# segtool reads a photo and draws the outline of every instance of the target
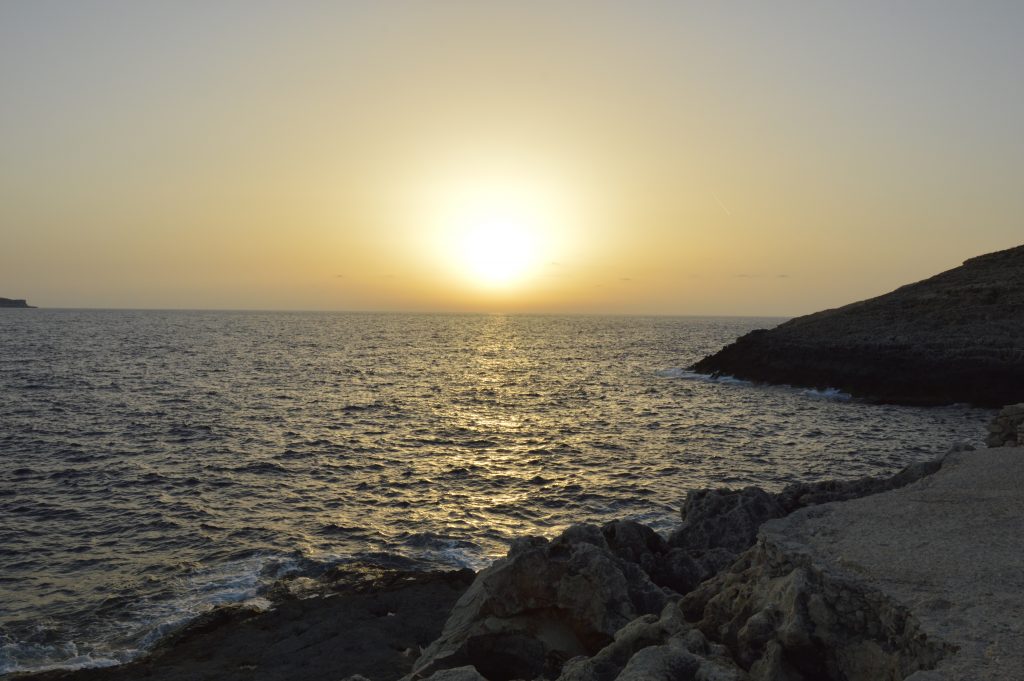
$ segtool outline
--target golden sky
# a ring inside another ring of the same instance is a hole
[[[0,296],[24,297],[41,306],[795,315],[864,298],[959,264],[964,258],[1024,242],[1024,89],[1020,85],[1024,5],[1009,3],[691,3],[669,2],[56,2],[0,3]]]

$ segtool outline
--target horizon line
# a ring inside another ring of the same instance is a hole
[[[735,318],[757,318],[790,319],[801,315],[755,314],[644,312],[519,311],[428,310],[352,309],[314,308],[274,308],[166,307],[50,306],[36,305],[29,308],[11,308],[59,311],[123,311],[146,312],[236,312],[350,314],[384,315],[388,314],[403,315],[497,316],[596,316],[649,317]]]

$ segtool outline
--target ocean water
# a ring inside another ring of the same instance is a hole
[[[359,314],[152,311],[12,310],[0,312],[0,672],[113,664],[128,659],[180,624],[218,604],[258,598],[261,588],[286,573],[314,574],[337,563],[367,563],[401,567],[484,566],[523,533],[552,535],[571,523],[633,518],[665,531],[676,522],[680,501],[690,487],[754,484],[773,489],[798,480],[886,473],[944,451],[957,440],[980,443],[990,412],[958,406],[928,409],[864,404],[837,393],[755,385],[694,375],[683,368],[751,329],[774,326],[780,319],[730,318]]]

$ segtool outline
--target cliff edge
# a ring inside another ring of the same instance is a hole
[[[771,330],[755,330],[691,367],[696,372],[731,376],[752,381],[818,388],[838,388],[855,396],[881,402],[918,405],[962,403],[993,407],[1024,401],[1024,245],[966,260],[961,266],[878,297],[793,319]]]

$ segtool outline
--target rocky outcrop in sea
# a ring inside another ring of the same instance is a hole
[[[771,330],[755,330],[691,367],[693,371],[768,383],[817,388],[837,388],[858,397],[884,402],[918,405],[962,403],[993,407],[1024,401],[1024,245],[966,260],[961,266],[879,297],[793,319]]]

